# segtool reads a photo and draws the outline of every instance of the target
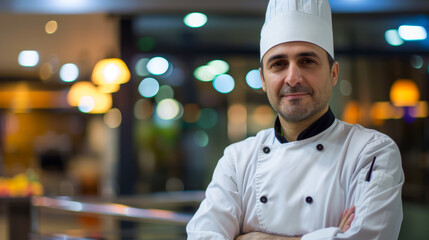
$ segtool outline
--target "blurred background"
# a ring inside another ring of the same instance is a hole
[[[261,88],[259,76],[259,35],[264,19],[267,0],[120,0],[1,0],[0,8],[0,239],[20,239],[24,231],[15,229],[27,229],[33,239],[186,239],[184,224],[196,209],[211,178],[212,172],[227,145],[253,135],[261,129],[272,127],[275,116]],[[337,118],[381,131],[394,139],[401,150],[406,181],[403,189],[404,217],[400,239],[429,239],[429,231],[426,224],[429,220],[429,135],[427,102],[429,73],[429,2],[425,0],[331,0],[336,58],[340,65],[340,77],[331,100],[331,107]],[[154,208],[156,212],[143,212]]]

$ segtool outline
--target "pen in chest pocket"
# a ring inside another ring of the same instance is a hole
[[[374,157],[371,164],[370,168],[366,176],[365,181],[369,181],[368,182],[371,180],[371,177],[374,165],[376,158],[376,156],[374,156]]]

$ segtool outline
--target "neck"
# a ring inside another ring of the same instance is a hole
[[[328,111],[329,107],[327,106],[324,110],[307,119],[295,122],[291,122],[284,119],[283,117],[279,116],[279,118],[283,132],[284,136],[289,142],[294,141],[296,141],[300,133],[304,131],[306,129],[313,123],[321,117]]]

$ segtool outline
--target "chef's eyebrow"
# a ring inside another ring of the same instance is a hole
[[[267,64],[268,64],[276,60],[281,59],[287,59],[290,57],[286,54],[277,54],[270,56],[267,60]],[[297,54],[296,57],[313,57],[319,59],[320,59],[319,55],[316,53],[312,51],[307,51],[309,52],[302,52]]]

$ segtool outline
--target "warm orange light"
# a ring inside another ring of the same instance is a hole
[[[360,112],[359,109],[360,108],[358,103],[356,102],[358,101],[349,101],[346,106],[343,113],[342,119],[346,122],[352,124],[358,123],[359,121]]]
[[[396,81],[395,81],[390,90],[390,99],[392,103],[396,106],[414,106],[418,103],[420,95],[419,90],[416,84],[412,80],[406,79],[400,79]]]
[[[265,126],[272,124],[274,120],[275,116],[275,115],[272,109],[269,105],[260,105],[254,109],[252,116],[251,116],[255,123]]]
[[[108,59],[104,59],[98,62],[95,66],[92,73],[91,79],[95,85],[113,84],[122,84],[128,82],[130,78],[130,73],[128,68],[124,62],[120,59],[116,58],[110,58]]]
[[[98,114],[105,113],[112,108],[112,98],[111,94],[105,93],[96,92],[95,95],[92,96],[94,100],[94,108],[88,113],[94,114]]]
[[[392,106],[390,102],[375,102],[371,107],[371,117],[374,119],[382,120],[391,119],[398,119],[402,118],[404,114],[404,110],[401,108],[397,108],[399,107]]]
[[[100,92],[105,93],[113,93],[119,91],[120,87],[120,85],[118,84],[103,84],[105,85],[101,85],[97,86],[97,90]]]
[[[93,84],[89,82],[85,81],[80,81],[82,82],[77,82],[73,84],[68,93],[67,98],[68,103],[72,106],[78,106],[80,101],[83,96],[93,96],[96,94],[97,90]]]

